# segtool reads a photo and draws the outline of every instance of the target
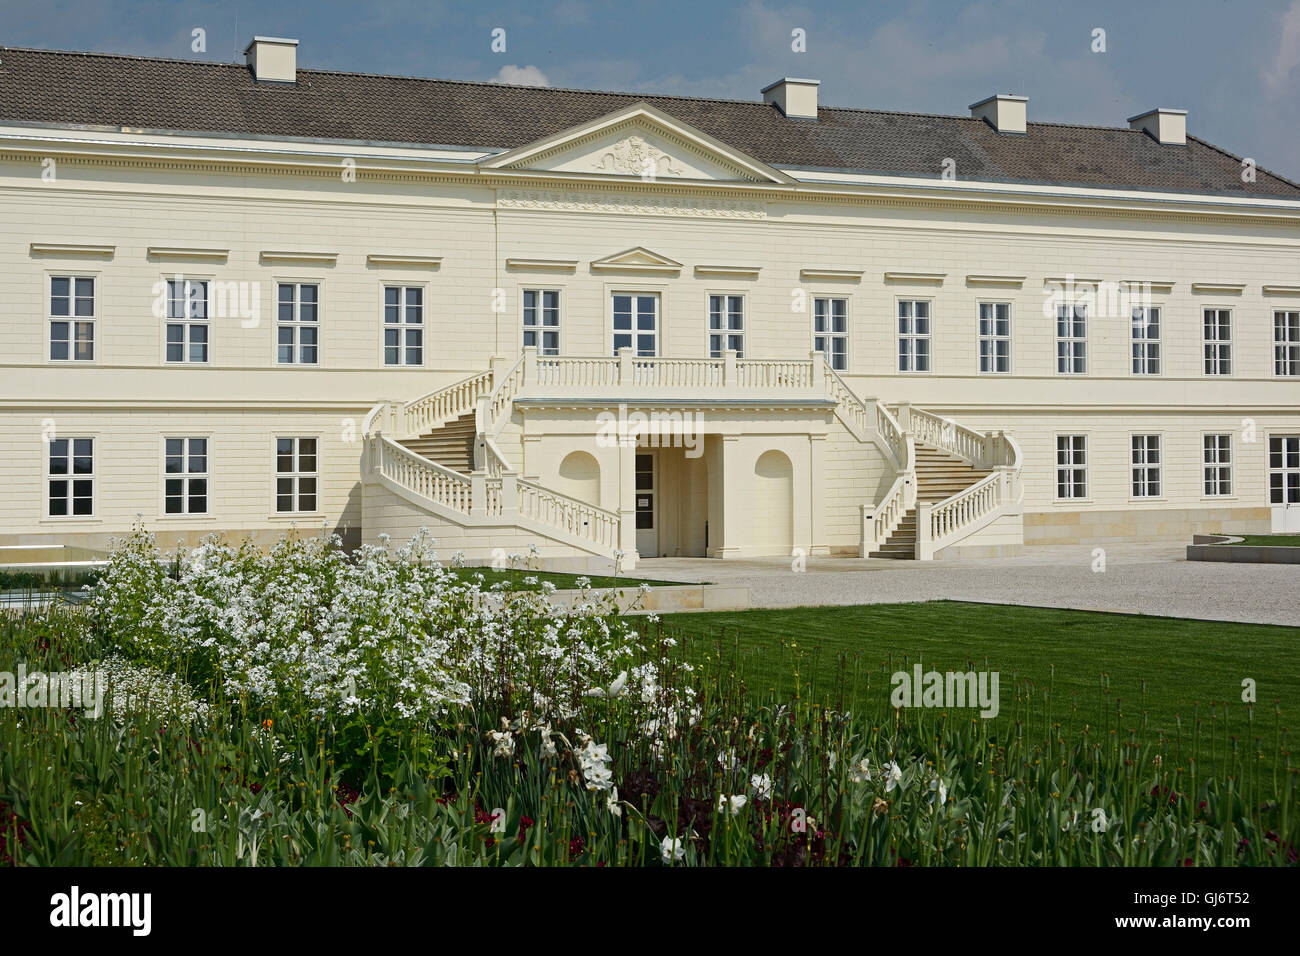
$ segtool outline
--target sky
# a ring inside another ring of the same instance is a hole
[[[733,3],[566,0],[443,2],[436,0],[53,0],[0,0],[0,44],[227,61],[237,60],[253,34],[297,38],[301,67],[667,94],[759,100],[761,88],[783,75],[819,79],[821,105],[966,115],[970,104],[996,92],[1026,95],[1030,120],[1124,127],[1127,117],[1158,106],[1188,109],[1188,132],[1293,180],[1300,180],[1300,0],[1092,0],[1086,3],[1049,0],[876,0],[791,4],[762,0]],[[193,51],[195,29],[204,30],[205,50]],[[794,51],[794,31],[804,31],[804,50]]]

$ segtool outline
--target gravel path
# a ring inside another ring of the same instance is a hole
[[[636,573],[652,579],[700,582],[750,587],[754,607],[888,603],[943,599],[1136,613],[1151,615],[1300,626],[1300,566],[1185,561],[1184,545],[1162,544],[1115,544],[1106,547],[1104,571],[1093,571],[1092,547],[1035,547],[1021,557],[920,562],[879,559],[811,558],[804,572],[795,573],[786,559],[717,560],[669,558],[640,561]]]

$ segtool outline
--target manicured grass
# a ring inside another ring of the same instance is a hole
[[[1235,545],[1252,546],[1300,547],[1300,535],[1292,535],[1279,534],[1275,535],[1243,535],[1241,542],[1231,542]]]
[[[924,603],[667,615],[663,620],[689,657],[718,656],[730,661],[754,694],[773,688],[820,700],[872,708],[888,704],[893,672],[909,671],[918,660],[930,671],[999,670],[1002,721],[1017,719],[1026,695],[1050,693],[1052,718],[1068,731],[1088,727],[1124,733],[1133,727],[1187,741],[1199,719],[1202,738],[1213,729],[1220,765],[1230,754],[1234,735],[1243,754],[1257,749],[1268,766],[1280,761],[1275,751],[1287,749],[1284,730],[1300,716],[1300,629],[1294,628],[945,601]],[[1244,678],[1256,681],[1257,703],[1249,716],[1242,699]]]
[[[449,569],[463,580],[471,581],[482,573],[485,589],[502,582],[506,583],[511,590],[528,591],[540,590],[543,582],[550,582],[560,589],[576,589],[578,580],[584,577],[589,580],[593,588],[637,588],[644,582],[654,586],[675,586],[683,582],[649,580],[633,576],[611,576],[587,575],[519,569],[496,569],[489,567],[458,567]],[[529,578],[536,578],[536,583],[526,583]]]

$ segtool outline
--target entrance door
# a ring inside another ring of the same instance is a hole
[[[1269,439],[1269,498],[1272,509],[1272,532],[1300,532],[1300,435],[1271,435]]]
[[[637,453],[635,457],[636,544],[639,557],[659,557],[658,539],[657,476],[656,461],[654,453]]]

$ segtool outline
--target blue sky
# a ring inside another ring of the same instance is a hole
[[[448,3],[431,0],[278,0],[130,0],[0,0],[0,44],[231,61],[253,34],[298,37],[300,66],[480,80],[503,79],[571,87],[756,99],[761,88],[783,74],[818,78],[823,104],[964,115],[969,104],[997,91],[1028,95],[1031,120],[1123,126],[1127,117],[1157,105],[1189,109],[1188,131],[1295,180],[1300,180],[1300,0],[1096,0],[1088,3],[1021,0],[923,0],[907,3],[890,0],[789,4],[766,0],[735,3],[562,1]],[[206,30],[207,52],[191,52],[191,33],[197,26]],[[807,52],[791,51],[791,30],[806,30]],[[506,30],[506,52],[491,51],[491,32]],[[1096,29],[1105,30],[1105,52],[1093,52]]]

